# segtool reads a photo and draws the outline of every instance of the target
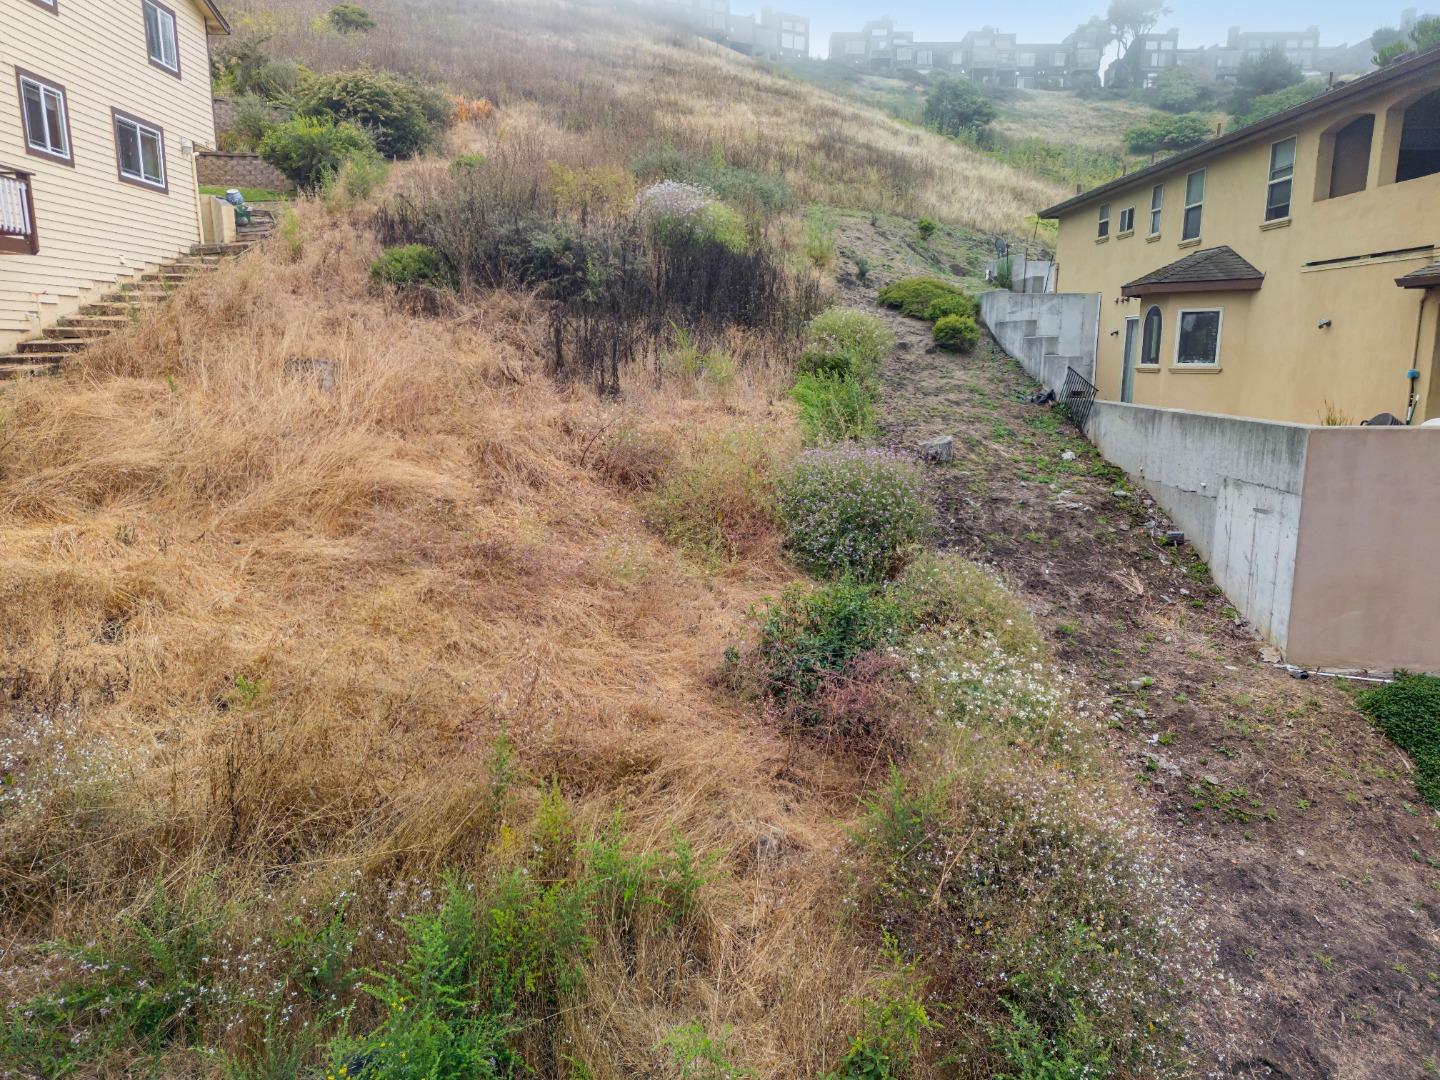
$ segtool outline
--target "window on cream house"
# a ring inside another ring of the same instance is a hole
[[[1296,154],[1296,138],[1292,137],[1272,145],[1265,211],[1265,222],[1289,218],[1293,191],[1293,179]]]
[[[180,68],[176,30],[176,18],[174,12],[153,0],[142,0],[145,24],[148,55],[153,64],[173,74],[179,74]]]
[[[168,190],[165,172],[163,131],[159,127],[115,111],[114,116],[114,129],[119,173],[122,180],[163,191]]]
[[[1097,233],[1097,239],[1104,239],[1109,236],[1110,228],[1110,221],[1111,207],[1108,203],[1101,206],[1099,210]]]
[[[1151,197],[1149,235],[1157,238],[1161,233],[1161,227],[1163,204],[1164,184],[1158,184],[1153,187]]]
[[[69,120],[64,88],[58,84],[49,83],[40,77],[21,71],[18,76],[26,149],[32,154],[57,160],[69,164],[73,164],[70,143]]]
[[[1146,313],[1144,321],[1141,352],[1138,363],[1145,366],[1158,366],[1160,362],[1161,339],[1163,327],[1163,316],[1159,306],[1151,306]]]
[[[1182,234],[1182,242],[1198,239],[1201,235],[1206,176],[1206,170],[1202,169],[1187,175]]]
[[[1177,366],[1218,366],[1223,312],[1219,309],[1180,310],[1178,317],[1175,362]]]
[[[1134,229],[1134,223],[1135,211],[1134,207],[1129,207],[1121,210],[1119,217],[1119,234],[1123,236],[1133,233]]]

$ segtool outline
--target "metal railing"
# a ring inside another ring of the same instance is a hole
[[[1088,379],[1067,365],[1067,371],[1060,402],[1072,420],[1083,433],[1098,389]]]
[[[31,254],[38,252],[38,233],[35,220],[32,184],[32,174],[0,165],[0,252]]]

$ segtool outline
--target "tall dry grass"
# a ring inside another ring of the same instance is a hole
[[[708,574],[657,538],[632,491],[603,465],[616,430],[639,428],[676,449],[695,439],[762,438],[779,447],[794,439],[773,372],[744,363],[725,387],[638,381],[617,403],[548,379],[533,301],[495,293],[438,318],[416,316],[371,291],[364,269],[377,250],[365,229],[312,203],[300,207],[302,249],[294,258],[282,242],[231,265],[78,360],[62,378],[17,386],[0,400],[0,633],[4,654],[0,755],[12,780],[0,801],[0,968],[48,971],[36,947],[49,939],[94,940],[146,905],[160,881],[172,897],[201,887],[225,899],[234,940],[274,939],[286,914],[350,888],[378,921],[393,884],[504,863],[548,785],[559,785],[583,833],[620,811],[636,851],[663,849],[676,832],[719,863],[693,955],[658,945],[638,955],[597,941],[586,1003],[563,1024],[600,1077],[655,1073],[663,1033],[685,1021],[735,1025],[734,1052],[762,1076],[817,1070],[844,1048],[872,954],[846,939],[831,892],[848,778],[821,760],[797,770],[793,749],[708,682],[752,603],[784,581],[774,542],[748,548],[748,561]],[[493,810],[491,758],[502,735],[515,750],[506,810]],[[245,1021],[211,1044],[241,1049],[256,1033]],[[394,958],[394,944],[363,945],[362,963]]]
[[[314,0],[277,5],[264,0],[239,0],[229,7],[240,33],[269,35],[266,48],[324,70],[370,65],[405,72],[496,103],[498,138],[519,124],[542,124],[568,135],[580,161],[623,164],[651,146],[668,143],[700,155],[720,152],[730,164],[785,177],[803,199],[840,207],[880,211],[1000,233],[1023,233],[1025,216],[1063,196],[1064,190],[925,130],[903,124],[876,108],[776,73],[722,47],[595,4],[560,0],[428,0],[422,3],[382,0],[370,6],[381,26],[374,34],[339,35],[317,27],[315,17],[330,5]]]

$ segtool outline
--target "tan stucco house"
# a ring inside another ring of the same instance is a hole
[[[100,289],[183,252],[200,239],[200,203],[194,175],[194,151],[215,145],[207,35],[229,33],[225,19],[209,0],[0,0],[0,353],[77,307]]]
[[[1386,412],[1415,423],[1440,415],[1440,105],[1440,51],[1435,49],[1337,87],[1304,104],[1051,207],[1041,216],[1058,220],[1058,291],[1101,294],[1095,380],[1100,398],[1204,412],[1308,423],[1358,422]]]

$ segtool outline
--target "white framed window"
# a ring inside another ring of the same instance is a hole
[[[1108,203],[1103,205],[1099,208],[1097,231],[1097,238],[1102,239],[1109,237],[1111,218],[1111,207]]]
[[[1149,367],[1160,366],[1161,339],[1163,330],[1163,314],[1158,306],[1153,305],[1147,310],[1144,320],[1139,365]]]
[[[1149,235],[1157,238],[1161,233],[1161,228],[1164,194],[1164,184],[1157,184],[1152,189],[1150,205],[1150,212]]]
[[[1133,232],[1134,226],[1135,210],[1133,206],[1120,210],[1119,221],[1119,234],[1123,236]]]
[[[119,177],[123,181],[162,191],[168,191],[165,164],[163,128],[112,109]]]
[[[1293,179],[1296,154],[1296,138],[1292,137],[1272,145],[1266,199],[1265,222],[1289,218],[1293,191]]]
[[[1186,188],[1182,235],[1182,242],[1199,238],[1201,234],[1206,175],[1205,170],[1201,169],[1188,175],[1186,182]]]
[[[153,0],[142,0],[148,55],[152,64],[176,75],[180,74],[176,17],[173,10]]]
[[[1178,366],[1218,366],[1219,360],[1223,316],[1222,309],[1191,309],[1178,311],[1174,362]]]
[[[27,72],[17,71],[25,145],[29,153],[73,165],[70,138],[68,111],[64,87]]]

